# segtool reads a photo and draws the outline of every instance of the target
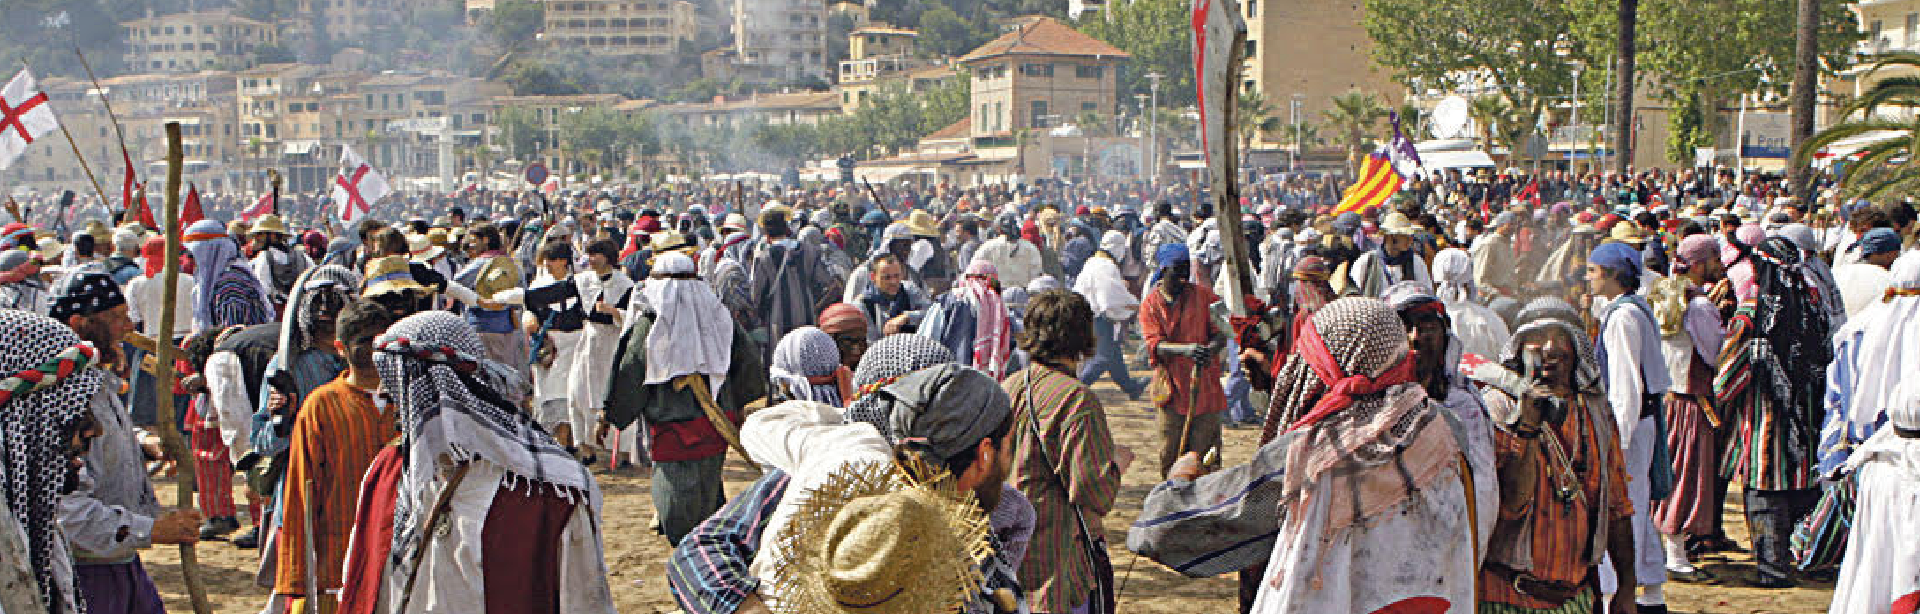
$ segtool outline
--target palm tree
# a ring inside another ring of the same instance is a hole
[[[1253,92],[1243,90],[1239,95],[1234,114],[1238,135],[1242,166],[1246,166],[1250,158],[1252,141],[1259,135],[1280,130],[1282,123],[1275,115],[1276,110],[1263,96]]]
[[[1409,100],[1401,104],[1396,110],[1400,120],[1403,132],[1411,139],[1418,140],[1424,127],[1425,115],[1418,106]]]
[[[1872,200],[1904,196],[1920,188],[1920,112],[1920,76],[1893,76],[1876,82],[1871,89],[1841,106],[1838,116],[1844,119],[1813,135],[1795,150],[1788,168],[1808,168],[1819,150],[1841,141],[1884,131],[1894,134],[1863,147],[1855,154],[1859,159],[1841,179],[1839,187],[1846,200],[1861,198]],[[1887,67],[1899,67],[1907,70],[1920,69],[1920,52],[1891,52],[1878,55],[1867,77]],[[1881,107],[1891,107],[1896,113],[1883,112]]]
[[[1469,115],[1478,126],[1481,134],[1482,147],[1490,151],[1495,147],[1496,130],[1513,111],[1513,108],[1506,99],[1498,95],[1487,95],[1473,98],[1469,104]]]
[[[1359,173],[1360,155],[1363,148],[1371,145],[1377,124],[1388,115],[1387,109],[1381,105],[1373,94],[1360,91],[1356,89],[1331,98],[1331,108],[1322,112],[1330,126],[1334,128],[1336,138],[1346,147],[1350,172],[1357,177]]]

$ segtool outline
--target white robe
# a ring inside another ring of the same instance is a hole
[[[1856,452],[1850,464],[1857,467],[1858,488],[1854,516],[1828,614],[1887,614],[1895,600],[1920,596],[1920,543],[1912,538],[1920,532],[1920,516],[1914,513],[1920,506],[1920,440],[1894,438],[1891,429],[1884,429]]]
[[[569,354],[559,355],[572,360],[568,378],[568,393],[570,408],[576,423],[581,415],[597,416],[604,402],[623,323],[618,320],[610,325],[589,321],[584,321],[577,347]],[[575,274],[572,279],[579,293],[582,309],[591,315],[597,303],[603,300],[612,304],[635,285],[617,269],[603,282],[596,273],[588,270]]]
[[[1327,540],[1323,529],[1328,522],[1332,480],[1322,480],[1314,485],[1300,529],[1281,531],[1251,611],[1260,614],[1368,613],[1410,598],[1435,597],[1447,600],[1452,614],[1473,614],[1477,609],[1475,580],[1498,512],[1498,484],[1490,449],[1484,453],[1467,455],[1474,488],[1471,512],[1464,482],[1451,474],[1434,479],[1429,486],[1415,493],[1402,509],[1380,514],[1365,523],[1356,523]]]

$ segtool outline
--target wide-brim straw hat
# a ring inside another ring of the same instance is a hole
[[[931,214],[923,210],[915,209],[910,213],[904,222],[912,235],[922,237],[937,237],[941,235],[937,222]]]
[[[922,614],[959,611],[979,591],[984,581],[978,564],[992,553],[988,537],[988,519],[968,492],[958,491],[947,476],[918,482],[893,462],[851,463],[832,474],[799,508],[777,538],[788,555],[775,575],[776,609],[784,614]]]
[[[283,219],[276,214],[269,213],[260,217],[257,221],[254,222],[250,230],[250,234],[267,233],[274,233],[284,235],[289,234],[288,229]]]
[[[362,294],[367,297],[374,297],[399,292],[426,292],[426,287],[418,283],[412,276],[408,257],[395,255],[377,258],[370,262],[366,268],[365,280],[366,286]]]
[[[428,262],[442,255],[445,250],[442,246],[433,244],[428,235],[422,234],[408,234],[406,238],[411,259],[416,262]]]

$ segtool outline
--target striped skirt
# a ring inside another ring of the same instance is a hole
[[[1666,535],[1706,535],[1712,532],[1715,519],[1721,512],[1715,484],[1718,474],[1720,451],[1716,433],[1703,408],[1693,396],[1675,394],[1665,402],[1668,446],[1673,458],[1674,488],[1669,496],[1656,504],[1653,519],[1660,532]]]

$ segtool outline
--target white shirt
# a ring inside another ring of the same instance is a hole
[[[164,300],[163,294],[164,286],[154,278],[141,276],[130,280],[125,290],[125,297],[129,305],[129,315],[145,334],[156,337],[159,342],[157,331]],[[197,293],[197,283],[192,275],[182,272],[178,276],[174,311],[175,317],[172,337],[178,339],[192,332],[194,307]]]

